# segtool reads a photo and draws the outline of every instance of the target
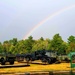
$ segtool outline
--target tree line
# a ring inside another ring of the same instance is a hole
[[[45,39],[42,37],[37,40],[34,40],[32,36],[29,36],[28,39],[23,40],[19,40],[16,38],[10,39],[12,40],[7,40],[2,43],[0,41],[0,53],[6,53],[10,52],[9,53],[17,54],[20,53],[18,54],[23,53],[29,53],[33,52],[37,50],[44,50],[42,49],[48,50],[52,50],[57,51],[58,54],[69,54],[67,53],[75,51],[75,36],[72,35],[68,37],[70,38],[67,39],[67,42],[65,42],[59,34],[55,34],[52,39],[46,38],[48,39]]]

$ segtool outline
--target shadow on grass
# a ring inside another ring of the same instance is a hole
[[[24,65],[1,65],[0,68],[10,68],[21,67],[27,67],[31,65],[26,65],[22,64]]]

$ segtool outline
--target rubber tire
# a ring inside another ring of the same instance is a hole
[[[13,65],[14,64],[14,60],[10,60],[12,61],[9,61],[10,65]]]
[[[50,59],[47,60],[48,64],[52,64],[52,60]]]
[[[2,60],[1,63],[1,65],[5,65],[5,60]]]

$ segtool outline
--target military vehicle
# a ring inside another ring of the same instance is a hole
[[[62,54],[64,55],[58,55],[58,60],[60,60],[62,62],[66,62],[66,63],[70,62],[70,59],[68,55],[66,54]]]
[[[57,53],[51,50],[36,50],[38,51],[34,51],[33,53],[24,54],[20,54],[16,55],[16,57],[18,60],[19,62],[20,60],[23,61],[24,59],[28,62],[31,61],[40,60],[41,60],[41,61],[46,63],[47,62],[49,64],[55,63],[57,60],[56,56],[57,58]]]
[[[0,55],[0,61],[1,65],[5,65],[7,61],[8,62],[9,62],[10,65],[13,65],[16,57],[14,57],[16,56],[12,54],[2,53]]]
[[[21,62],[22,60],[23,62],[25,58],[25,54],[16,54],[16,61]]]

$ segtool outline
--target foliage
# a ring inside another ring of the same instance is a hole
[[[68,52],[73,51],[75,51],[75,36],[71,36],[73,35],[69,36],[68,41]]]
[[[23,40],[19,40],[16,38],[10,39],[12,40],[7,40],[2,43],[0,41],[0,53],[4,53],[5,51],[5,53],[10,52],[15,54],[20,53],[28,53],[38,50],[44,50],[42,49],[49,50],[54,50],[58,52],[58,54],[66,54],[70,52],[71,51],[75,51],[75,36],[71,36],[73,35],[69,36],[69,37],[67,42],[65,42],[59,34],[55,34],[53,37],[53,39],[48,39],[50,38],[45,39],[42,37],[37,40],[34,40],[32,36],[29,36],[28,39]]]

